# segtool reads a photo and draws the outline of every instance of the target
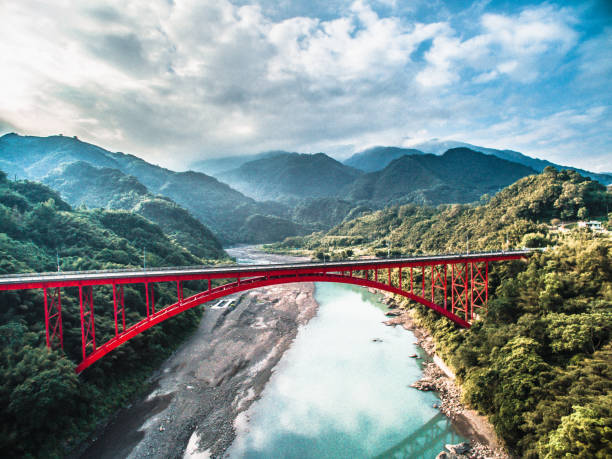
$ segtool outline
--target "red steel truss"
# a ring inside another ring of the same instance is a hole
[[[61,308],[61,292],[59,287],[51,289],[50,295],[47,288],[43,288],[44,294],[45,323],[46,327],[46,344],[49,349],[55,346],[57,341],[59,343],[59,347],[63,349],[63,334]]]
[[[303,263],[259,266],[239,265],[216,267],[163,268],[144,271],[129,270],[119,271],[94,271],[46,274],[28,274],[0,277],[0,290],[43,289],[47,347],[63,347],[63,334],[61,308],[61,288],[78,287],[79,294],[83,361],[77,366],[77,372],[81,372],[112,350],[144,331],[188,309],[231,294],[265,286],[298,282],[330,282],[352,284],[381,290],[404,296],[433,310],[465,328],[469,328],[473,320],[486,313],[488,298],[488,270],[490,262],[525,258],[531,251],[522,251],[413,257],[415,258],[356,260],[321,263]],[[96,346],[94,304],[94,286],[112,286],[115,335],[102,345]],[[129,284],[144,284],[146,305],[146,317],[126,329],[126,308],[123,287]],[[161,282],[177,282],[177,301],[156,311],[154,285]],[[208,280],[208,289],[186,298],[183,294],[183,282],[189,280]],[[213,287],[212,280],[223,285]]]

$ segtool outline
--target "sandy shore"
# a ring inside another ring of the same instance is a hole
[[[454,380],[454,376],[451,371],[435,352],[435,342],[426,329],[417,326],[410,311],[402,310],[401,314],[388,320],[384,323],[391,326],[399,325],[415,334],[419,346],[432,358],[432,362],[424,364],[424,376],[412,386],[424,390],[433,390],[439,394],[441,401],[440,411],[450,418],[458,433],[471,440],[472,448],[469,457],[478,458],[510,458],[494,430],[488,419],[477,412],[466,407],[461,402],[461,388]],[[388,303],[393,301],[389,296],[384,302]]]
[[[223,309],[207,308],[198,330],[168,359],[153,377],[154,391],[147,397],[120,411],[115,417],[79,457],[86,458],[148,457],[171,458],[189,457],[194,458],[220,457],[234,439],[234,422],[239,413],[245,410],[259,397],[275,366],[296,336],[299,327],[316,314],[317,305],[314,299],[314,284],[299,283],[268,287],[233,296],[234,306]]]

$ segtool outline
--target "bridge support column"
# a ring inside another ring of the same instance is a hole
[[[61,297],[60,288],[58,287],[51,290],[50,296],[47,288],[43,288],[44,296],[45,323],[46,333],[46,344],[49,349],[51,349],[55,341],[59,340],[59,347],[63,350],[63,334],[61,308]]]
[[[182,304],[183,298],[183,288],[182,283],[181,281],[177,281],[177,300],[179,304]]]
[[[443,294],[443,306],[446,310],[447,292],[446,294],[447,284],[447,279],[446,264],[442,265],[431,265],[431,301],[436,304],[436,299],[435,295],[436,289],[442,290]]]
[[[455,264],[451,264],[451,312],[459,316],[459,312],[463,315],[465,320],[469,321],[469,294],[470,292],[468,284],[469,277],[468,272],[468,263],[463,263],[465,264],[455,266]]]
[[[403,290],[402,283],[402,268],[401,266],[397,269],[399,269],[399,289],[402,290]]]
[[[421,266],[422,270],[422,297],[425,298],[425,266],[423,265]]]
[[[475,309],[487,311],[488,299],[488,262],[485,262],[479,263],[471,263],[471,303],[470,320],[474,320]]]
[[[410,270],[410,293],[413,294],[413,268],[411,265]]]
[[[151,283],[150,286],[150,291],[151,289],[150,296],[151,314],[155,314],[155,304],[154,283]]]
[[[93,297],[93,286],[79,286],[80,315],[81,317],[82,343],[82,356],[84,361],[87,354],[87,346],[91,344],[94,352],[96,350],[94,312]]]
[[[149,305],[149,292],[148,283],[145,283],[145,296],[146,310],[146,314],[147,320],[150,316]]]
[[[115,332],[116,338],[119,334],[119,314],[121,314],[122,320],[122,332],[126,331],[125,330],[125,313],[124,292],[124,288],[122,284],[117,292],[117,285],[113,283],[113,296],[114,310]]]

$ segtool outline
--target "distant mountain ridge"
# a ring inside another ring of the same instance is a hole
[[[350,186],[346,193],[347,198],[359,201],[363,200],[378,202],[414,202],[428,204],[471,202],[479,199],[484,193],[493,193],[523,177],[536,173],[533,169],[525,166],[465,148],[454,148],[439,156],[430,154],[416,155],[406,155],[394,160],[382,170],[363,175]]]
[[[274,151],[268,151],[250,155],[237,155],[200,160],[193,162],[190,166],[193,170],[205,173],[206,174],[215,176],[220,173],[227,172],[231,170],[239,168],[244,163],[276,155],[290,153],[282,150],[276,150]]]
[[[537,159],[512,150],[501,150],[479,146],[463,142],[449,140],[443,141],[433,140],[417,144],[409,148],[403,149],[396,147],[376,147],[356,153],[342,162],[369,172],[384,169],[392,160],[402,155],[396,156],[387,152],[399,150],[414,151],[410,154],[430,154],[441,155],[450,149],[457,148],[466,148],[486,154],[491,155],[529,167],[538,172],[543,171],[547,166],[551,166],[558,170],[574,170],[582,175],[598,181],[605,185],[612,184],[612,173],[597,173],[573,167],[556,164],[546,160]]]
[[[383,169],[385,167],[394,160],[405,155],[418,155],[425,154],[421,151],[416,149],[396,147],[377,146],[354,154],[342,163],[367,172],[372,172]]]

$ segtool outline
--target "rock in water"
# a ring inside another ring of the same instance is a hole
[[[460,455],[470,451],[471,447],[469,442],[465,442],[453,445],[449,444],[445,445],[445,447],[450,453]]]

